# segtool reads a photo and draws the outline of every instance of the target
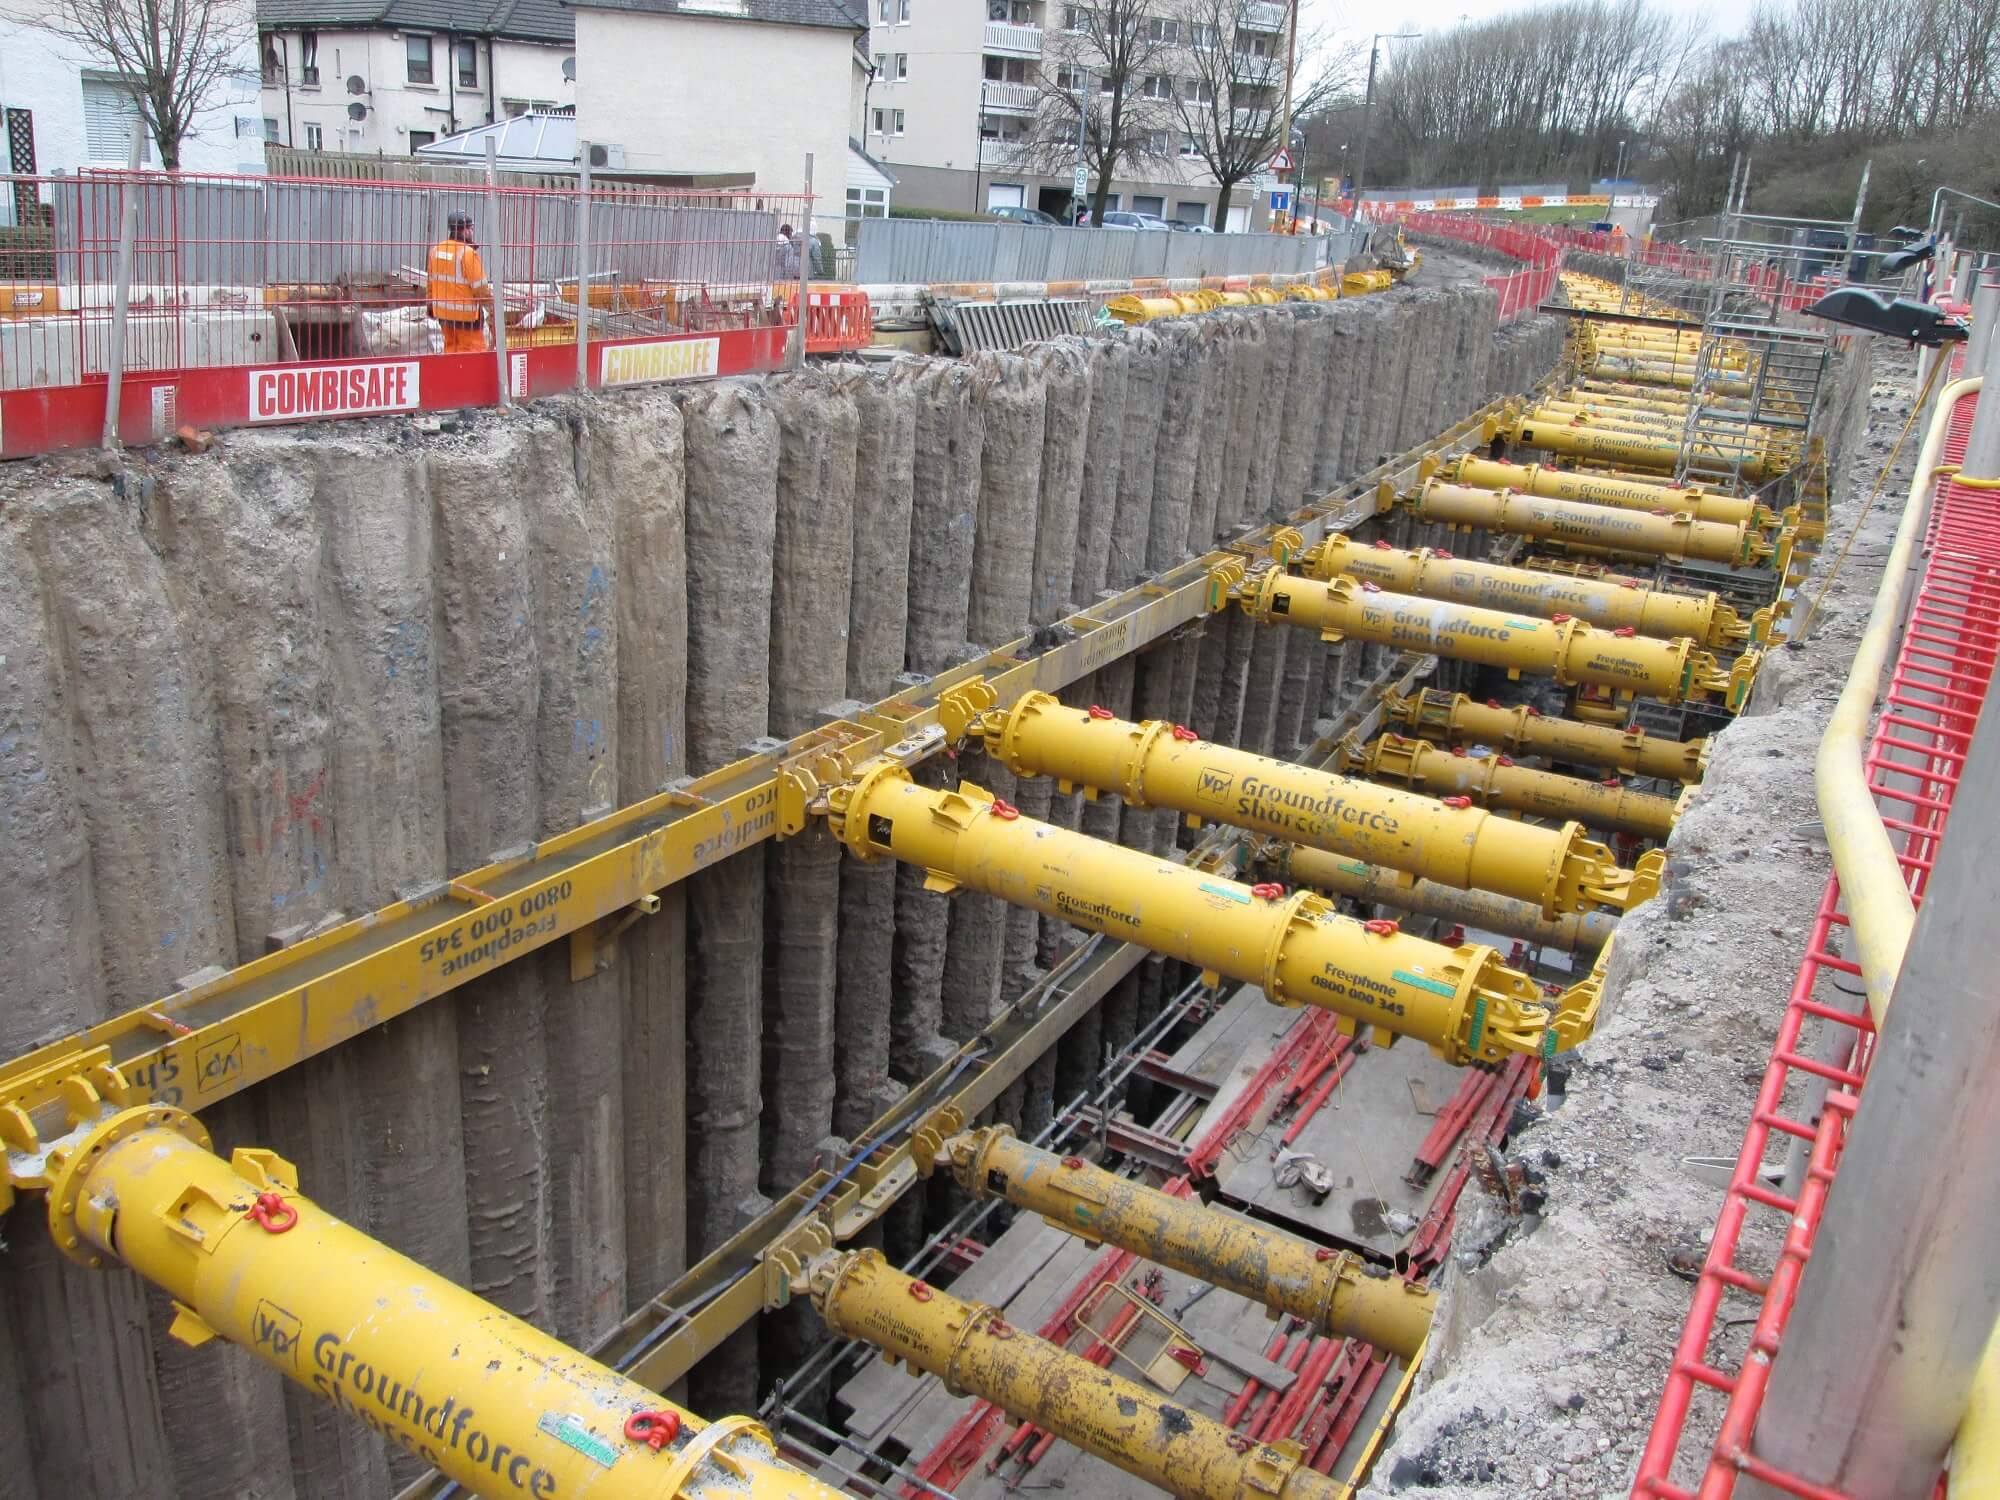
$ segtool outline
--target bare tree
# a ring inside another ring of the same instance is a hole
[[[1284,8],[1266,0],[1175,0],[1172,20],[1180,47],[1174,103],[1184,154],[1200,162],[1219,187],[1214,219],[1218,228],[1226,225],[1234,189],[1265,168],[1283,142],[1284,98],[1292,52],[1283,28]],[[1318,111],[1352,78],[1352,51],[1332,55],[1316,34],[1297,38],[1291,105],[1295,121]]]
[[[245,72],[248,45],[254,37],[254,14],[242,0],[47,0],[40,12],[26,16],[29,23],[66,41],[129,82],[145,125],[165,169],[180,167],[182,146],[200,117],[216,107],[220,84]]]
[[[1042,72],[1036,84],[1035,114],[1017,152],[1024,165],[1053,176],[1067,171],[1078,162],[1079,108],[1083,109],[1081,161],[1091,182],[1091,221],[1101,223],[1113,177],[1167,166],[1172,159],[1171,127],[1175,119],[1174,38],[1172,22],[1152,9],[1160,0],[1094,0],[1058,7],[1064,26],[1045,32]]]

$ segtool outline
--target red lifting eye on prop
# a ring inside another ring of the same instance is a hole
[[[1385,539],[1378,539],[1373,543],[1374,549],[1387,551],[1394,550],[1391,542]]]
[[[1321,1247],[1315,1250],[1315,1261],[1324,1264],[1335,1259],[1338,1252],[1325,1247]]]
[[[1654,508],[1649,513],[1656,517],[1665,517],[1671,513],[1663,508]]]
[[[1459,758],[1467,758],[1468,754],[1468,750],[1463,746],[1453,746],[1451,752],[1453,756]]]
[[[1002,799],[996,799],[991,804],[990,809],[993,816],[1002,820],[1016,820],[1020,815],[1018,808]]]
[[[1267,901],[1275,901],[1281,899],[1285,894],[1285,887],[1281,884],[1273,882],[1258,883],[1250,888],[1253,897]]]
[[[1444,549],[1433,549],[1432,555],[1437,558],[1444,560],[1456,560],[1453,553]]]
[[[1361,584],[1362,591],[1373,593],[1378,593],[1382,591],[1379,585],[1371,581],[1364,580]]]
[[[1570,622],[1574,617],[1566,613],[1559,613],[1551,616],[1552,623],[1559,624]]]
[[[1496,764],[1505,767],[1511,767],[1516,764],[1509,756],[1501,755],[1496,758]]]
[[[1543,716],[1540,710],[1531,705],[1526,707],[1526,712],[1529,717],[1538,718]]]
[[[657,1453],[678,1436],[681,1424],[679,1414],[669,1411],[645,1410],[631,1414],[623,1425],[624,1436],[630,1441],[644,1444]]]
[[[1502,706],[1498,700],[1494,698],[1490,698],[1485,701],[1485,706],[1493,710],[1501,710]]]
[[[1443,805],[1457,809],[1468,808],[1473,804],[1468,796],[1460,795],[1454,795],[1441,798]]]
[[[1176,724],[1171,731],[1171,736],[1176,740],[1190,743],[1197,742],[1199,738],[1198,734],[1187,726]]]
[[[1636,628],[1627,626],[1625,627],[1619,627],[1613,630],[1613,635],[1618,637],[1627,638],[1632,637],[1636,635]]]
[[[1613,788],[1622,788],[1622,782],[1617,776],[1611,776],[1603,779],[1600,784],[1606,787]]]
[[[1114,715],[1111,710],[1100,705],[1092,704],[1088,710],[1088,716],[1093,719],[1106,720],[1112,719]]]
[[[927,1302],[933,1299],[933,1290],[921,1281],[912,1281],[908,1288],[908,1295],[914,1300],[921,1302]]]
[[[283,1234],[295,1227],[300,1219],[297,1209],[285,1202],[276,1191],[261,1192],[246,1215],[270,1234]]]
[[[1074,1155],[1062,1157],[1060,1165],[1067,1170],[1081,1170],[1085,1165],[1082,1159]]]
[[[1399,932],[1399,924],[1393,919],[1370,919],[1364,923],[1364,929],[1371,934],[1382,935],[1390,935]]]

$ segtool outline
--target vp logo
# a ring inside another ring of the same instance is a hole
[[[1217,805],[1226,805],[1233,782],[1233,773],[1210,768],[1202,768],[1198,776],[1196,795],[1200,800]]]
[[[295,1362],[301,1336],[301,1324],[296,1316],[266,1300],[260,1300],[253,1313],[252,1330],[254,1346],[261,1350],[267,1350],[272,1361]]]
[[[196,1074],[197,1092],[204,1093],[226,1086],[241,1086],[245,1077],[240,1035],[231,1033],[197,1049]]]

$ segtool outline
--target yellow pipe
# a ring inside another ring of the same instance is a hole
[[[1914,923],[1914,906],[1889,835],[1866,779],[1864,754],[1878,692],[1901,626],[1913,555],[1927,524],[1937,468],[1956,404],[1982,387],[1975,378],[1949,384],[1940,396],[1916,464],[1907,501],[1863,635],[1853,649],[1849,674],[1819,744],[1814,767],[1816,799],[1849,919],[1868,1004],[1878,1026],[1883,1022]]]
[[[1460,890],[1309,847],[1270,841],[1259,850],[1256,869],[1278,880],[1367,903],[1388,906],[1449,922],[1568,951],[1595,953],[1602,950],[1616,930],[1619,918],[1608,912],[1571,913],[1550,920],[1529,904],[1488,892]]]
[[[1630,730],[1543,715],[1528,705],[1504,707],[1495,702],[1478,703],[1467,696],[1427,689],[1410,698],[1384,697],[1386,715],[1414,737],[1445,744],[1482,744],[1515,753],[1614,769],[1630,774],[1692,783],[1702,780],[1710,744],[1708,740],[1674,741]]]
[[[1511,490],[1542,498],[1650,512],[1691,513],[1697,520],[1731,526],[1775,526],[1779,518],[1750,498],[1723,495],[1701,488],[1637,479],[1591,475],[1534,464],[1520,465],[1465,456],[1441,471],[1441,476],[1460,485],[1486,490]]]
[[[1548,397],[1533,409],[1534,416],[1555,417],[1600,427],[1637,431],[1648,435],[1669,434],[1677,438],[1685,427],[1685,418],[1669,413],[1622,406],[1602,406],[1581,398]]]
[[[945,792],[916,784],[899,764],[878,758],[826,794],[825,809],[835,834],[863,861],[889,856],[928,870],[927,889],[948,892],[962,885],[1195,965],[1206,973],[1258,984],[1277,1005],[1313,1005],[1336,1013],[1348,1034],[1366,1024],[1382,1044],[1404,1034],[1428,1044],[1449,1063],[1496,1062],[1515,1052],[1543,1055],[1574,1045],[1590,1034],[1601,982],[1596,972],[1549,1004],[1531,979],[1506,968],[1490,947],[1467,945],[1452,949],[1401,933],[1390,923],[1367,925],[1341,916],[1320,896],[1244,884],[1033,820],[973,785]]]
[[[63,1253],[90,1266],[120,1260],[175,1300],[174,1335],[192,1345],[222,1336],[477,1495],[511,1500],[561,1500],[565,1497],[753,1497],[757,1500],[832,1500],[841,1493],[784,1464],[765,1429],[741,1416],[707,1424],[345,1224],[297,1192],[293,1166],[269,1151],[239,1149],[230,1163],[212,1154],[201,1123],[177,1108],[146,1106],[113,1114],[53,1168],[47,1207],[51,1229]],[[635,1432],[630,1421],[638,1413],[658,1414]]]
[[[1009,710],[989,712],[979,721],[988,753],[1021,776],[1054,776],[1064,792],[1077,786],[1119,792],[1130,805],[1172,808],[1196,823],[1208,819],[1374,861],[1461,888],[1488,889],[1533,903],[1548,916],[1600,904],[1625,909],[1656,894],[1660,874],[1656,864],[1632,872],[1619,868],[1609,848],[1585,839],[1581,826],[1532,827],[1443,802],[1200,740],[1191,731],[1159,720],[1133,724],[1104,712],[1066,706],[1050,694],[1027,693]]]
[[[1297,1444],[1256,1444],[1176,1401],[1005,1322],[998,1308],[958,1300],[891,1267],[877,1250],[821,1255],[808,1268],[812,1303],[833,1333],[878,1347],[888,1360],[939,1376],[952,1396],[975,1395],[1182,1500],[1336,1500],[1338,1484],[1308,1467]]]
[[[1462,749],[1441,750],[1425,741],[1390,733],[1377,739],[1353,763],[1368,774],[1441,795],[1469,796],[1477,803],[1532,815],[1576,820],[1597,828],[1664,842],[1671,832],[1677,817],[1677,799],[1628,790],[1615,780],[1599,782],[1518,766],[1502,755],[1472,756]]]
[[[1975,1376],[1967,1408],[1957,1431],[1951,1454],[1949,1500],[2000,1500],[2000,1329],[1988,1342]]]
[[[1751,626],[1715,594],[1681,594],[1636,583],[1592,579],[1456,558],[1450,553],[1431,549],[1399,550],[1381,541],[1369,546],[1337,533],[1305,553],[1302,571],[1325,582],[1345,574],[1397,592],[1543,616],[1572,615],[1602,629],[1630,628],[1642,635],[1667,639],[1687,637],[1709,646],[1739,648],[1750,641]]]
[[[1318,630],[1328,641],[1348,638],[1507,669],[1509,675],[1549,676],[1566,685],[1588,684],[1654,697],[1673,704],[1715,695],[1733,712],[1740,708],[1754,679],[1760,653],[1746,650],[1727,671],[1689,640],[1664,641],[1595,630],[1575,620],[1545,620],[1386,592],[1345,577],[1330,583],[1288,575],[1272,567],[1241,597],[1242,607],[1256,619]]]
[[[1407,1361],[1422,1346],[1435,1308],[1437,1293],[1371,1267],[1360,1257],[1319,1247],[1230,1212],[1167,1194],[1088,1164],[1074,1156],[1061,1157],[1018,1140],[1005,1125],[960,1132],[944,1142],[939,1156],[961,1188],[975,1197],[999,1197],[1082,1239],[1118,1247],[1263,1305],[1274,1315],[1294,1314],[1328,1337],[1355,1337]],[[932,1164],[919,1162],[928,1176]]]
[[[1669,472],[1675,469],[1681,457],[1680,436],[1654,436],[1600,424],[1581,424],[1561,415],[1528,412],[1503,430],[1509,442],[1519,446],[1631,467]],[[1759,482],[1780,476],[1796,463],[1797,453],[1785,447],[1761,441],[1743,444],[1739,470],[1745,478]],[[1707,456],[1718,462],[1737,464],[1737,452],[1708,445]]]
[[[1773,545],[1751,526],[1699,520],[1686,513],[1642,513],[1637,510],[1457,485],[1434,478],[1424,484],[1411,503],[1416,516],[1423,521],[1491,530],[1564,543],[1667,558],[1676,561],[1696,560],[1732,566],[1752,566],[1773,555]]]
[[[1614,383],[1647,385],[1690,391],[1694,383],[1694,367],[1691,361],[1681,368],[1670,366],[1653,367],[1649,362],[1631,359],[1593,358],[1586,367],[1587,373],[1595,378]],[[1745,380],[1730,379],[1712,382],[1711,387],[1717,394],[1744,397],[1751,394],[1751,384]]]

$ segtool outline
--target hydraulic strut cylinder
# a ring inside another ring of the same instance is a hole
[[[1414,512],[1422,521],[1471,527],[1627,553],[1748,567],[1771,555],[1772,546],[1753,527],[1698,520],[1686,513],[1647,513],[1604,505],[1551,499],[1504,490],[1487,490],[1452,484],[1434,478],[1423,484],[1413,503]]]
[[[1695,362],[1691,360],[1678,363],[1614,356],[1596,356],[1587,367],[1588,374],[1599,380],[1627,384],[1645,385],[1691,391],[1695,377]],[[1747,397],[1752,393],[1749,380],[1736,378],[1711,381],[1710,386],[1716,393],[1727,396]]]
[[[1519,446],[1624,466],[1668,472],[1675,470],[1680,458],[1681,444],[1677,435],[1652,436],[1603,426],[1580,425],[1555,414],[1528,413],[1503,430],[1508,441]],[[1790,451],[1759,444],[1746,444],[1740,466],[1743,476],[1759,482],[1779,476],[1792,466],[1796,459]],[[1734,463],[1736,454],[1716,452],[1711,456]]]
[[[1548,676],[1566,685],[1584,684],[1612,688],[1676,703],[1712,694],[1723,697],[1732,711],[1740,707],[1754,678],[1757,652],[1745,651],[1727,673],[1689,640],[1664,641],[1595,630],[1575,620],[1547,620],[1376,590],[1346,577],[1330,583],[1288,575],[1268,568],[1242,603],[1256,619],[1318,630],[1329,640],[1349,638],[1506,669],[1509,673]]]
[[[1345,1031],[1370,1026],[1381,1043],[1404,1034],[1426,1043],[1450,1063],[1498,1062],[1514,1051],[1542,1055],[1573,1046],[1591,1031],[1599,993],[1595,974],[1550,1002],[1531,979],[1506,968],[1489,946],[1448,948],[1403,934],[1390,923],[1366,924],[1341,916],[1321,897],[1272,885],[1250,886],[1028,818],[973,785],[946,792],[916,784],[899,764],[883,760],[867,762],[855,777],[826,793],[826,811],[835,834],[862,860],[890,856],[928,870],[926,888],[948,892],[962,885],[1198,966],[1202,971],[1260,985],[1275,1004],[1320,1006],[1341,1017]]]
[[[1624,773],[1691,783],[1703,779],[1709,746],[1707,739],[1680,741],[1542,714],[1526,704],[1506,708],[1496,702],[1480,703],[1466,696],[1427,689],[1410,698],[1385,698],[1385,709],[1408,735],[1442,745],[1480,744],[1515,753],[1618,770]]]
[[[1190,730],[1164,722],[1133,723],[1096,709],[1073,708],[1039,692],[1026,694],[1009,710],[987,713],[981,721],[988,752],[1019,775],[1060,777],[1060,786],[1119,792],[1133,805],[1171,808],[1198,822],[1207,819],[1375,861],[1457,886],[1492,890],[1534,903],[1548,915],[1604,903],[1623,909],[1655,894],[1656,883],[1619,868],[1609,848],[1586,839],[1580,826],[1532,827],[1425,796],[1410,794],[1200,740]]]
[[[784,1464],[766,1430],[742,1416],[708,1424],[354,1229],[298,1193],[292,1166],[268,1151],[239,1149],[229,1163],[210,1152],[205,1128],[178,1108],[143,1106],[110,1116],[56,1167],[48,1196],[49,1225],[63,1253],[90,1266],[120,1260],[175,1299],[174,1335],[193,1345],[220,1335],[480,1496],[554,1500],[570,1497],[754,1497],[758,1500],[833,1500],[841,1493]]]
[[[1585,578],[1457,558],[1450,553],[1431,549],[1399,550],[1382,541],[1368,546],[1336,533],[1306,553],[1302,572],[1325,581],[1345,574],[1396,592],[1542,616],[1571,615],[1603,629],[1631,628],[1641,635],[1665,639],[1687,637],[1709,646],[1740,646],[1747,642],[1751,627],[1715,594],[1680,594],[1639,584]]]
[[[1544,498],[1650,512],[1691,513],[1698,520],[1732,526],[1769,526],[1778,519],[1749,498],[1721,495],[1700,488],[1558,470],[1541,465],[1520,465],[1466,456],[1442,470],[1442,477],[1458,484],[1484,490],[1509,490]]]
[[[1529,904],[1488,892],[1459,890],[1316,849],[1273,841],[1260,850],[1256,868],[1273,878],[1366,903],[1385,906],[1550,947],[1589,954],[1601,951],[1616,931],[1619,918],[1608,912],[1571,913],[1550,920]]]
[[[1426,742],[1390,733],[1375,740],[1355,763],[1368,774],[1440,795],[1464,795],[1483,805],[1540,816],[1574,819],[1596,828],[1662,841],[1671,833],[1676,817],[1676,799],[1629,790],[1614,780],[1599,782],[1519,766],[1503,755],[1471,756],[1464,749],[1442,750]]]
[[[1266,1306],[1272,1313],[1296,1315],[1331,1337],[1355,1337],[1406,1360],[1414,1358],[1429,1329],[1437,1294],[1372,1266],[1355,1255],[1319,1247],[1230,1212],[1167,1194],[1068,1156],[1060,1157],[1016,1139],[1007,1126],[961,1132],[944,1142],[942,1156],[959,1185],[975,1197],[1000,1197],[1083,1239],[1118,1247]]]
[[[895,1270],[876,1250],[821,1255],[809,1267],[811,1301],[833,1333],[874,1345],[889,1359],[940,1376],[951,1395],[975,1395],[1182,1500],[1335,1500],[1343,1487],[1308,1467],[1296,1444],[1256,1444],[1178,1402],[1005,1322],[998,1308],[962,1301]]]

